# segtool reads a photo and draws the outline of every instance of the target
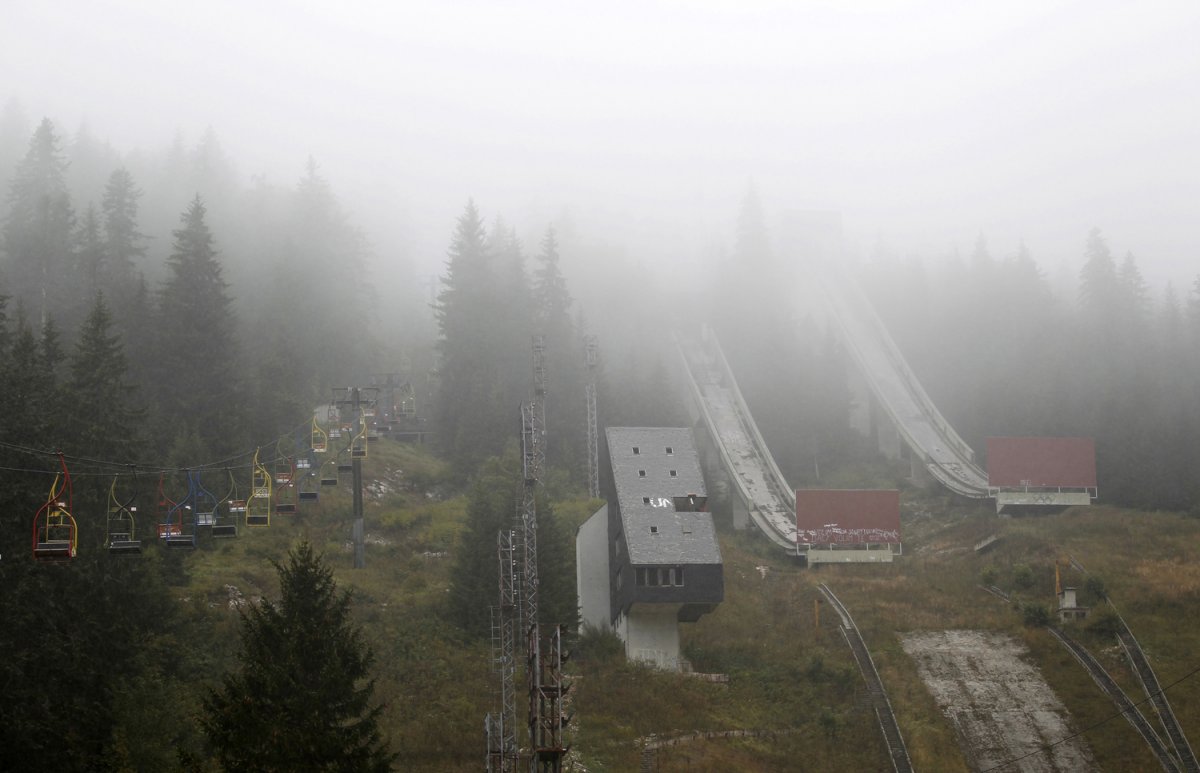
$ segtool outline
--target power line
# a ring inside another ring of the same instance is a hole
[[[293,437],[299,430],[310,425],[307,421],[296,425],[286,432],[269,441],[249,450],[243,451],[221,459],[196,465],[178,466],[165,466],[157,463],[118,461],[106,459],[97,459],[64,453],[63,457],[74,464],[93,465],[127,470],[138,469],[144,474],[153,474],[220,469],[228,469],[231,464],[240,459],[248,460],[261,448],[279,444],[283,439]],[[39,457],[56,458],[59,452],[0,441],[0,448],[6,449],[30,456]],[[52,475],[57,474],[52,470],[44,470],[0,467],[0,470],[31,474]],[[75,476],[87,477],[112,476],[112,472],[81,472],[71,472]],[[261,461],[268,464],[277,462],[288,457],[280,452]],[[134,475],[133,471],[114,473],[119,477]]]

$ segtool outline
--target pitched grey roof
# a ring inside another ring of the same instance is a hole
[[[685,428],[631,428],[612,427],[605,429],[625,539],[632,564],[703,564],[722,563],[711,515],[706,512],[675,512],[673,498],[690,495],[705,496],[706,490],[692,431]]]

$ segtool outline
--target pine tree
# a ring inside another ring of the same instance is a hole
[[[546,419],[549,436],[546,444],[547,464],[568,470],[581,486],[586,480],[584,476],[586,434],[583,347],[571,314],[572,299],[560,267],[559,247],[555,228],[549,227],[543,237],[534,275],[533,293],[535,330],[545,336],[547,366],[552,379],[545,403]]]
[[[75,278],[82,291],[93,296],[107,285],[108,266],[105,246],[102,239],[100,225],[94,205],[89,204],[82,218],[79,222],[75,237],[76,265]]]
[[[137,187],[129,171],[123,167],[113,171],[109,177],[101,203],[104,221],[104,248],[108,262],[102,287],[120,301],[127,299],[133,290],[132,286],[135,274],[135,262],[145,256],[146,248],[142,245],[145,237],[138,229],[138,201],[143,193]]]
[[[3,246],[7,254],[12,292],[36,311],[42,320],[51,308],[70,310],[75,299],[70,297],[68,279],[71,274],[71,246],[74,217],[65,179],[67,165],[62,155],[61,141],[49,119],[44,119],[32,137],[26,156],[16,169],[9,193],[10,210],[3,232]]]
[[[469,201],[457,224],[448,253],[445,273],[434,310],[439,332],[438,349],[440,355],[437,407],[438,443],[460,476],[466,478],[486,456],[499,452],[516,421],[506,421],[508,414],[515,415],[520,398],[506,402],[501,366],[501,326],[498,322],[497,280],[489,258],[482,221],[473,201]]]
[[[208,694],[202,724],[224,770],[260,773],[303,771],[388,771],[393,760],[378,730],[381,706],[371,706],[375,681],[370,677],[373,655],[350,616],[352,599],[349,591],[339,592],[330,569],[306,541],[290,551],[287,566],[276,564],[282,592],[278,604],[266,600],[243,615],[242,644],[239,670],[224,677],[220,688]]]
[[[1118,284],[1116,264],[1107,244],[1098,228],[1093,228],[1089,234],[1085,249],[1085,263],[1080,272],[1080,301],[1084,313],[1094,321],[1105,319],[1113,310],[1118,294]]]
[[[452,619],[468,633],[481,639],[486,637],[490,629],[490,607],[498,604],[499,578],[497,535],[500,530],[515,529],[518,501],[518,487],[521,482],[520,462],[514,444],[505,454],[485,460],[469,490],[465,527],[460,535],[455,552],[456,560],[449,595]]]
[[[73,438],[72,449],[79,456],[128,461],[134,459],[141,414],[130,386],[127,382],[127,365],[121,340],[113,331],[112,318],[102,294],[97,294],[90,312],[80,332],[70,364],[70,375],[67,385],[67,413]]]
[[[165,438],[193,429],[212,452],[223,452],[239,447],[238,353],[234,333],[233,309],[206,217],[206,209],[197,195],[181,217],[181,227],[174,231],[175,243],[169,261],[170,275],[160,290],[156,314],[154,382],[161,414],[159,437]]]

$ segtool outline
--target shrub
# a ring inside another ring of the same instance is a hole
[[[585,623],[581,632],[572,649],[572,658],[580,661],[609,662],[623,655],[625,646],[615,632],[611,630],[601,629]]]
[[[1122,627],[1120,620],[1115,610],[1108,606],[1098,609],[1091,615],[1087,628],[1092,633],[1099,637],[1111,639],[1116,637]]]
[[[1095,604],[1108,598],[1105,584],[1101,578],[1094,576],[1089,576],[1086,580],[1083,589],[1089,601]]]
[[[1014,587],[1020,589],[1027,589],[1033,586],[1034,580],[1033,572],[1027,564],[1015,564],[1012,568],[1012,582]]]
[[[998,573],[994,566],[987,566],[981,572],[980,579],[982,584],[986,586],[993,586],[996,582]]]
[[[1049,610],[1043,605],[1035,603],[1026,603],[1022,609],[1023,621],[1026,626],[1033,627],[1045,627],[1050,623],[1051,617]]]

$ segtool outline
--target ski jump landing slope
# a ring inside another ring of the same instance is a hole
[[[832,318],[876,398],[893,422],[911,450],[935,479],[954,492],[973,498],[989,497],[987,474],[975,463],[975,454],[943,417],[919,383],[867,298],[853,279],[830,273],[823,277],[823,286]]]
[[[794,490],[790,488],[766,447],[714,335],[705,326],[700,339],[676,338],[695,412],[702,417],[740,498],[757,527],[777,544],[793,553],[797,551],[797,537]]]

